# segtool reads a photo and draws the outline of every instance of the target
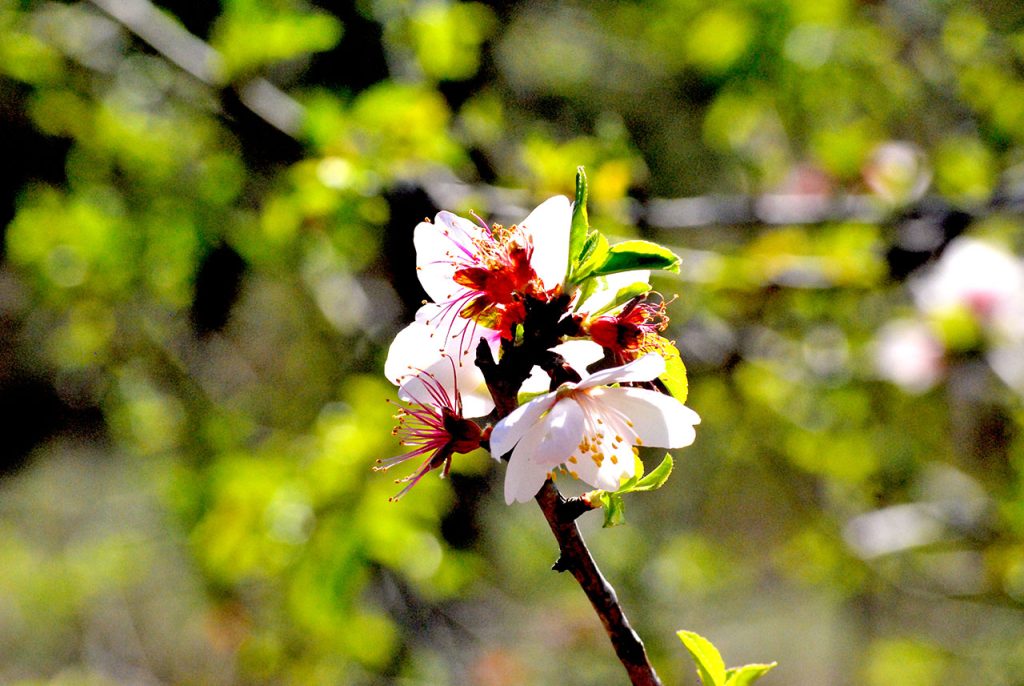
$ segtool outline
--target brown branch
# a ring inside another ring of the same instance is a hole
[[[536,499],[559,546],[559,557],[552,569],[571,573],[590,601],[612,643],[614,650],[634,686],[661,686],[661,682],[649,660],[641,639],[631,626],[619,602],[614,589],[599,570],[584,541],[575,522],[576,518],[595,507],[583,498],[564,499],[549,479],[537,494]],[[535,362],[546,358],[544,354],[558,341],[561,327],[572,326],[572,322],[557,319],[567,306],[567,301],[547,303],[529,303],[527,317],[526,334],[520,346],[505,342],[500,362],[496,362],[486,341],[481,340],[477,348],[476,363],[483,373],[496,406],[495,416],[499,420],[516,408],[518,389]],[[559,359],[545,359],[554,378],[560,373]]]
[[[560,555],[553,568],[556,572],[569,571],[587,596],[599,617],[618,657],[634,686],[661,686],[661,682],[649,660],[642,641],[630,624],[618,600],[615,590],[604,577],[590,553],[574,520],[584,511],[571,505],[576,499],[565,500],[549,479],[535,497],[559,545]]]

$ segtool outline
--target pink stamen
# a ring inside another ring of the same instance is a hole
[[[419,369],[408,375],[419,379],[425,392],[426,398],[411,396],[404,404],[388,401],[398,407],[396,418],[398,423],[393,432],[399,439],[399,444],[411,448],[410,452],[378,461],[373,470],[383,471],[414,458],[427,456],[417,471],[395,482],[407,484],[391,501],[400,500],[426,473],[443,466],[442,477],[448,474],[452,455],[457,452],[468,452],[479,446],[480,431],[476,424],[462,417],[462,397],[457,385],[455,364],[450,356],[445,356],[450,366],[453,382],[452,392],[432,373]]]

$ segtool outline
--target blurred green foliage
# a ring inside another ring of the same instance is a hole
[[[457,460],[451,481],[429,478],[396,505],[387,502],[398,488],[369,466],[396,451],[381,364],[388,342],[419,303],[412,258],[412,226],[441,207],[509,222],[552,192],[572,195],[576,166],[588,167],[591,223],[619,239],[641,237],[666,243],[683,256],[680,275],[656,283],[672,301],[673,338],[690,373],[689,404],[703,416],[696,446],[678,455],[666,487],[631,499],[629,525],[602,531],[597,514],[582,520],[597,559],[615,585],[667,683],[695,683],[674,632],[683,625],[711,637],[725,654],[780,661],[764,683],[935,686],[946,683],[1019,684],[1024,668],[1024,447],[1022,398],[985,365],[986,323],[956,310],[933,321],[948,349],[941,383],[914,395],[878,379],[872,356],[878,330],[913,311],[909,274],[961,230],[1024,251],[1019,199],[1024,151],[1024,13],[1018,3],[766,0],[557,3],[366,0],[341,6],[292,0],[160,1],[155,37],[99,9],[109,3],[0,0],[0,110],[4,236],[0,282],[0,399],[10,443],[0,462],[0,682],[22,684],[204,683],[605,684],[624,678],[579,589],[548,569],[557,551],[537,510],[500,502],[502,470],[481,453]],[[709,215],[676,230],[642,213],[647,198],[765,193],[813,199],[858,196],[874,216],[762,225]],[[907,140],[920,167],[880,169],[880,145]],[[182,55],[206,59],[206,81],[181,69]]]

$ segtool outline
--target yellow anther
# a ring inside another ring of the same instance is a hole
[[[577,457],[573,455],[569,457],[568,462],[575,464],[578,462]]]
[[[613,454],[610,458],[612,464],[618,464],[618,460],[617,456]]]

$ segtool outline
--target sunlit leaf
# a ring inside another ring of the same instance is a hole
[[[662,337],[658,337],[652,349],[660,354],[665,361],[665,371],[658,377],[672,396],[681,402],[685,402],[688,396],[688,381],[686,369],[676,345]]]
[[[589,222],[587,210],[588,189],[587,184],[587,179],[584,168],[580,166],[577,170],[575,199],[573,205],[569,244],[569,263],[568,267],[570,275],[575,270],[583,254],[584,248],[589,236]]]
[[[724,662],[719,652],[709,640],[694,632],[682,630],[677,632],[677,635],[690,653],[696,665],[698,674],[704,686],[726,686],[726,670]]]
[[[657,490],[663,486],[671,474],[673,466],[673,461],[670,454],[666,454],[665,458],[656,468],[640,479],[636,483],[630,490],[630,492],[640,492]]]
[[[596,275],[602,275],[640,269],[661,270],[678,273],[680,258],[667,248],[647,241],[637,240],[623,242],[610,247],[604,261],[592,273]]]
[[[727,678],[725,686],[748,686],[763,676],[777,665],[776,661],[769,664],[750,664],[727,670]]]

